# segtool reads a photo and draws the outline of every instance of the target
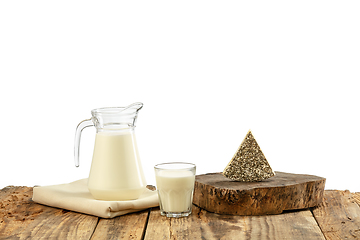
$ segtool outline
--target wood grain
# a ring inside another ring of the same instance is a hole
[[[138,212],[117,217],[110,219],[100,219],[95,231],[91,239],[93,240],[98,239],[110,240],[111,239],[142,239],[145,232],[144,231],[146,227],[149,210],[143,210],[145,211]]]
[[[193,203],[202,208],[208,211],[221,214],[242,215],[256,215],[279,214],[285,210],[303,209],[315,206],[322,202],[325,183],[325,178],[310,175],[276,172],[275,176],[260,182],[239,182],[233,181],[225,177],[220,173],[211,173],[196,176],[194,191]]]
[[[152,208],[150,214],[145,234],[144,239],[151,240],[158,240],[173,239],[171,236],[171,224],[170,219],[160,215],[160,209],[158,208]]]
[[[247,221],[247,229],[245,230],[247,239],[306,239],[326,240],[325,239],[312,214],[309,210],[303,210],[299,211],[291,211],[287,212],[277,215],[255,216],[246,216],[245,218]]]
[[[326,191],[324,201],[322,204],[317,207],[312,209],[313,214],[321,229],[327,240],[328,239],[360,239],[360,209],[358,204],[349,191],[341,191],[333,190],[331,191]]]
[[[3,239],[83,239],[89,239],[95,229],[97,222],[97,217],[72,212],[56,208],[49,207],[35,203],[31,200],[32,194],[32,188],[28,187],[11,187],[11,189],[1,189],[0,194],[1,199],[0,206],[0,238]]]
[[[357,193],[352,193],[352,196],[356,203],[360,206],[360,192],[355,192]]]
[[[101,219],[96,217],[55,208],[49,207],[35,203],[31,200],[32,194],[32,188],[26,187],[8,187],[0,190],[0,239],[144,239],[220,239],[326,239],[360,239],[360,193],[351,193],[347,191],[325,191],[324,202],[318,206],[310,209],[291,211],[285,211],[281,214],[260,216],[245,216],[218,214],[209,212],[193,205],[193,212],[189,217],[181,218],[167,218],[160,215],[159,208],[130,214],[111,219]]]
[[[221,215],[208,212],[193,205],[193,212],[189,217],[181,218],[167,218],[160,215],[160,209],[152,210],[144,239],[210,239],[325,239],[312,214],[309,210],[289,212],[279,215],[257,216],[247,216]]]

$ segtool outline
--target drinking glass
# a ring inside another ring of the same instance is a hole
[[[193,197],[196,168],[195,164],[190,163],[176,162],[171,162],[169,163],[164,163],[155,165],[155,175],[161,215],[169,217],[181,217],[190,216],[192,209],[192,203]]]

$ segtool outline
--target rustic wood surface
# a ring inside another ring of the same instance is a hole
[[[329,239],[347,239],[360,238],[360,219],[359,202],[359,198],[353,198],[351,193],[348,191],[328,191],[325,199],[321,205],[321,207],[315,208],[313,211],[314,216],[320,227],[325,236]]]
[[[110,219],[99,218],[99,222],[97,226],[91,239],[118,239],[119,236],[127,236],[131,239],[142,239],[143,237],[145,227],[146,227],[149,210],[138,212]]]
[[[221,214],[242,215],[258,215],[279,214],[286,210],[303,209],[315,206],[322,202],[325,184],[325,178],[310,175],[286,173],[282,172],[276,172],[275,176],[260,182],[240,182],[234,181],[225,177],[220,173],[210,173],[196,176],[194,192],[194,198],[193,203],[200,207],[208,211]]]
[[[65,210],[46,206],[35,203],[31,200],[32,194],[32,188],[26,187],[9,187],[1,190],[0,199],[0,239],[85,239],[89,239],[97,225],[98,218],[93,216],[77,213]]]
[[[31,200],[32,194],[32,187],[6,187],[0,191],[0,239],[328,239],[360,239],[360,193],[351,193],[347,191],[328,190],[324,192],[324,200],[319,206],[302,210],[288,211],[276,215],[254,216],[221,215],[209,212],[194,205],[193,212],[189,217],[176,219],[161,216],[158,208],[151,209],[110,219],[105,219],[42,205],[35,203]]]
[[[288,212],[277,215],[255,216],[242,216],[214,214],[194,206],[192,215],[187,218],[165,218],[160,216],[160,210],[156,209],[152,210],[150,216],[148,225],[146,231],[145,239],[236,239],[325,239],[321,231],[310,210],[306,210],[295,212]]]

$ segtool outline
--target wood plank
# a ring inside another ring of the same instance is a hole
[[[39,239],[67,239],[89,239],[95,229],[98,219],[97,217],[87,215],[68,211],[62,209],[54,208],[38,204],[32,201],[32,188],[28,187],[8,187],[0,190],[0,238]]]
[[[158,208],[152,208],[150,212],[149,218],[145,234],[144,239],[153,240],[160,240],[171,239],[171,234],[170,229],[171,231],[170,219],[160,215],[160,209]]]
[[[357,193],[352,193],[352,196],[356,203],[360,206],[360,192],[355,192]]]
[[[189,217],[181,218],[168,218],[161,216],[158,208],[151,211],[145,237],[145,239],[227,239],[325,239],[310,210],[288,212],[278,215],[256,216],[247,216],[221,215],[212,213],[193,205],[193,212]]]
[[[313,214],[321,229],[327,240],[336,239],[356,239],[360,238],[360,210],[359,206],[352,196],[349,191],[326,190],[325,192],[324,199],[323,203],[319,206],[312,209]]]
[[[249,239],[264,239],[268,237],[270,239],[303,239],[326,240],[322,233],[315,220],[310,210],[301,210],[299,211],[293,211],[285,212],[281,214],[277,215],[253,216],[248,217],[251,227],[246,230],[246,233]]]
[[[100,219],[95,231],[91,239],[93,240],[98,239],[110,240],[111,239],[141,239],[143,238],[148,216],[151,210],[145,210],[143,211],[129,214],[110,219]]]
[[[196,176],[195,182],[193,203],[207,211],[221,214],[242,215],[258,215],[279,214],[286,210],[304,209],[318,205],[322,202],[325,184],[325,178],[311,175],[286,173],[277,171],[275,176],[260,182],[240,182],[234,181],[223,176],[222,173],[210,173]]]

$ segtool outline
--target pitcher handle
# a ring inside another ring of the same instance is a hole
[[[79,123],[76,129],[75,137],[74,152],[75,166],[78,167],[79,167],[79,159],[80,147],[80,143],[81,133],[83,129],[90,126],[94,126],[93,121],[90,119],[86,119]]]

